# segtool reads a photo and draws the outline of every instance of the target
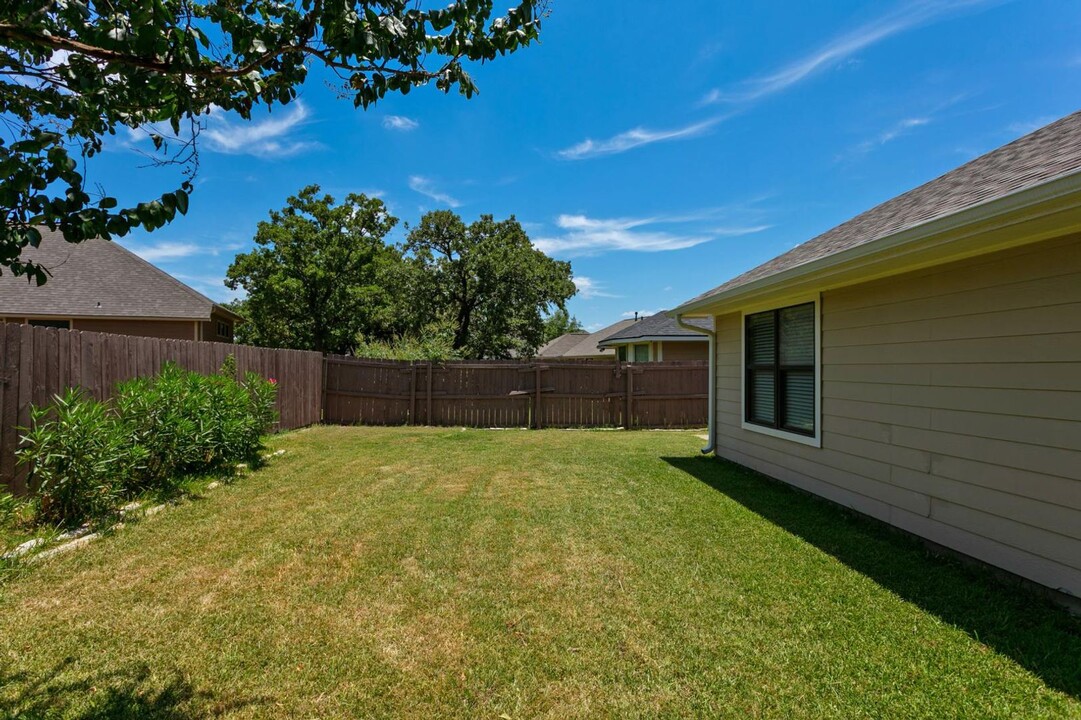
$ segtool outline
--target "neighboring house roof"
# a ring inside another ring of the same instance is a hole
[[[600,358],[613,357],[615,353],[613,349],[599,349],[598,344],[612,334],[632,325],[635,321],[627,318],[595,332],[586,334],[575,333],[562,336],[548,345],[568,337],[575,338],[577,341],[565,348],[558,355],[542,350],[537,356],[551,359],[558,358],[572,359],[577,358]]]
[[[560,356],[567,350],[576,345],[583,339],[588,337],[589,333],[583,332],[572,332],[560,336],[548,342],[539,349],[537,355],[539,357],[556,357]]]
[[[240,317],[114,242],[98,239],[75,243],[67,243],[60,233],[44,230],[40,246],[25,248],[21,257],[42,264],[52,275],[40,288],[24,277],[15,277],[9,271],[0,276],[0,316],[39,316],[209,320],[213,311],[235,319]]]
[[[663,311],[650,316],[645,317],[610,335],[600,343],[602,347],[623,344],[636,341],[651,340],[669,340],[708,341],[708,335],[688,330],[679,326],[674,318],[667,315]],[[696,318],[685,321],[705,330],[713,330],[713,318]]]
[[[1081,110],[973,160],[938,178],[883,203],[759,266],[685,303],[683,307],[702,304],[709,299],[753,282],[850,249],[875,242],[927,223],[973,208],[1081,171]]]

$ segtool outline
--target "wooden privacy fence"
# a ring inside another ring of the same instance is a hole
[[[321,422],[322,354],[315,352],[260,348],[231,344],[102,334],[16,324],[0,324],[0,484],[17,493],[25,490],[25,473],[16,466],[14,453],[19,441],[19,428],[29,425],[30,405],[43,405],[69,387],[81,387],[98,400],[111,397],[117,383],[134,377],[157,374],[164,362],[171,361],[186,369],[207,374],[218,371],[228,354],[235,356],[239,373],[252,371],[278,382],[279,429],[290,429]]]
[[[208,374],[219,370],[227,356],[234,355],[239,373],[252,371],[278,382],[279,429],[292,429],[317,423],[383,425],[424,425],[484,427],[603,427],[658,428],[699,427],[707,423],[708,365],[703,362],[661,362],[636,365],[611,361],[458,361],[442,363],[368,360],[303,351],[262,348],[231,344],[104,334],[8,323],[0,325],[0,487],[19,494],[26,490],[25,469],[16,466],[15,455],[21,428],[29,425],[31,405],[44,406],[68,387],[80,387],[100,401],[112,396],[118,383],[133,377],[155,375],[168,360],[192,371]]]
[[[324,422],[337,424],[466,426],[473,427],[602,427],[657,428],[703,427],[707,422],[708,362],[617,363],[613,361],[544,361],[526,362],[484,361],[422,362],[365,360],[341,356],[326,356]]]

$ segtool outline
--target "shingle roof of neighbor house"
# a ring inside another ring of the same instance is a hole
[[[538,351],[538,356],[543,357],[553,357],[560,356],[567,350],[576,345],[589,335],[589,333],[583,332],[572,332],[560,336],[550,341],[541,347]]]
[[[755,281],[852,248],[874,242],[897,233],[1036,186],[1081,170],[1081,110],[1063,118],[969,162],[927,183],[883,203],[765,263],[685,303],[696,303]]]
[[[538,357],[553,358],[576,358],[605,357],[614,356],[614,349],[599,349],[598,344],[612,334],[621,330],[634,323],[634,319],[625,319],[592,333],[570,333],[555,339],[538,351]],[[557,354],[545,350],[569,336],[577,340],[570,344]]]
[[[44,230],[42,242],[38,248],[27,247],[22,257],[38,262],[50,271],[52,277],[42,286],[38,287],[24,277],[16,277],[7,272],[0,276],[0,315],[12,316],[109,317],[209,320],[213,309],[232,318],[235,314],[114,242],[94,239],[75,244],[66,242],[60,234]]]
[[[679,326],[674,318],[668,316],[662,311],[651,316],[645,317],[610,335],[600,343],[603,345],[618,344],[642,338],[685,338],[704,341],[709,340],[706,335],[685,329]],[[688,319],[687,323],[708,330],[713,330],[713,322],[711,318]]]

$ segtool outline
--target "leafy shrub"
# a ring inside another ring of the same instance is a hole
[[[0,527],[11,523],[17,514],[21,503],[19,500],[9,493],[4,492],[0,492]]]
[[[411,333],[398,336],[390,340],[378,340],[367,338],[363,335],[358,335],[353,353],[356,357],[385,360],[408,360],[435,361],[461,359],[461,353],[453,348],[453,330],[444,324],[433,324],[426,327],[418,333]]]
[[[147,448],[148,456],[141,473],[135,477],[138,487],[151,488],[166,487],[184,474],[209,470],[228,462],[249,459],[257,453],[263,435],[271,430],[274,422],[275,384],[249,372],[243,384],[223,374],[206,376],[184,370],[168,362],[157,377],[135,379],[120,386],[115,401],[120,415],[128,426],[132,443]]]
[[[107,404],[96,401],[77,389],[70,389],[62,396],[58,396],[51,406],[31,409],[31,427],[27,430],[17,454],[19,462],[31,465],[30,484],[35,496],[38,520],[49,524],[69,526],[115,513],[123,489],[146,457],[146,449],[130,442],[126,428]]]
[[[158,376],[134,379],[119,385],[113,402],[99,403],[72,389],[50,406],[32,409],[32,423],[18,452],[20,461],[30,465],[40,520],[67,525],[113,513],[121,498],[148,489],[173,489],[185,474],[205,472],[229,463],[253,458],[260,448],[262,436],[271,430],[275,421],[276,383],[249,372],[241,383],[226,374],[200,375],[167,362]]]

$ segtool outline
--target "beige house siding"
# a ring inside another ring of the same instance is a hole
[[[821,297],[822,386],[821,449],[741,429],[741,314],[717,316],[717,430],[718,454],[969,555],[1045,585],[1081,596],[1081,237],[1073,236],[823,293]]]
[[[669,341],[657,344],[662,345],[662,356],[665,361],[707,361],[709,357],[708,342],[703,334],[703,341]]]

